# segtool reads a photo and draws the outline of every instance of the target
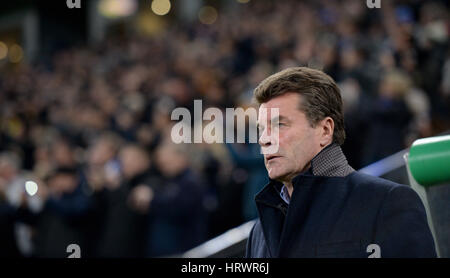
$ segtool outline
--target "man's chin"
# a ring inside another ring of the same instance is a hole
[[[268,174],[268,175],[270,179],[279,181],[283,180],[284,175],[282,175],[284,174],[277,171],[272,170],[270,171],[269,169]]]

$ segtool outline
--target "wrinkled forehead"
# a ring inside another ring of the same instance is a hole
[[[300,103],[301,99],[299,94],[295,93],[287,93],[287,94],[276,97],[260,105],[258,111],[258,121],[265,119],[265,120],[284,119],[294,118],[298,116],[298,113],[301,113],[300,107]]]
[[[283,94],[279,96],[277,96],[265,102],[260,104],[259,109],[266,108],[278,108],[283,111],[292,111],[297,110],[300,108],[300,104],[302,99],[302,96],[298,93],[293,92],[289,92]]]

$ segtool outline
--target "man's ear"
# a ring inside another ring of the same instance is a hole
[[[334,120],[330,117],[326,117],[319,123],[320,129],[320,137],[319,142],[321,147],[324,147],[328,145],[333,141],[334,127]]]

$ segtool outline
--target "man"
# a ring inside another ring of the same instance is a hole
[[[260,217],[251,231],[247,245],[246,257],[385,257],[436,257],[434,242],[428,226],[424,208],[417,194],[409,187],[378,178],[359,173],[349,166],[340,146],[345,138],[341,97],[339,89],[332,78],[320,71],[302,67],[285,69],[265,79],[254,91],[255,97],[260,106],[259,115],[260,144],[263,151],[274,145],[278,146],[276,153],[263,155],[270,182],[256,195],[255,199]],[[278,108],[279,115],[261,117],[271,108]],[[261,118],[267,118],[266,122],[261,122]]]
[[[25,185],[27,179],[31,178],[35,180],[33,176],[23,171],[21,158],[14,152],[10,151],[0,152],[0,248],[0,257],[28,257],[32,255],[34,246],[32,235],[33,214],[38,213],[43,209],[44,202],[41,189],[33,196],[26,194]]]
[[[67,246],[74,243],[80,246],[81,250],[81,256],[85,258],[87,251],[87,232],[85,228],[85,224],[91,211],[92,201],[89,195],[86,191],[87,187],[83,174],[76,167],[64,166],[60,166],[50,172],[46,180],[46,185],[42,185],[38,188],[43,191],[42,196],[45,204],[41,212],[29,216],[35,229],[35,234],[34,238],[35,248],[33,255],[39,258],[65,258],[70,255],[67,251]]]
[[[205,185],[200,177],[196,175],[189,165],[189,153],[185,146],[175,144],[170,141],[164,139],[156,149],[155,158],[156,165],[162,175],[162,179],[155,179],[151,182],[136,186],[131,193],[130,200],[134,208],[142,212],[148,213],[147,249],[146,257],[165,257],[180,254],[198,245],[207,239],[207,212],[204,204],[205,196]]]
[[[97,201],[96,216],[99,220],[98,225],[100,229],[96,246],[94,256],[96,257],[119,258],[133,258],[145,256],[145,244],[147,223],[145,214],[136,209],[131,200],[133,190],[142,184],[146,184],[151,178],[151,161],[147,152],[140,145],[130,144],[126,144],[119,149],[117,157],[120,165],[120,176],[116,182],[112,180],[108,181],[104,176],[104,184],[100,185],[95,197]]]
[[[14,152],[1,152],[0,155],[0,233],[0,257],[21,257],[20,247],[17,240],[18,236],[17,229],[17,215],[18,210],[22,205],[24,197],[23,196],[25,180],[20,173],[20,159]]]

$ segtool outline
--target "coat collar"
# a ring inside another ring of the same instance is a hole
[[[342,151],[341,147],[335,143],[331,143],[319,152],[311,161],[311,166],[307,171],[296,176],[293,180],[294,188],[302,183],[298,181],[304,176],[312,176],[335,177],[344,177],[355,171],[348,163],[346,158]],[[255,200],[257,202],[263,201],[265,203],[271,203],[277,205],[282,198],[279,196],[283,185],[282,183],[269,178],[270,182],[256,195]]]
[[[332,143],[326,147],[319,152],[311,161],[311,171],[314,176],[324,176],[328,177],[337,176],[343,177],[355,171],[348,163],[346,158],[342,151],[341,147],[337,143]]]

